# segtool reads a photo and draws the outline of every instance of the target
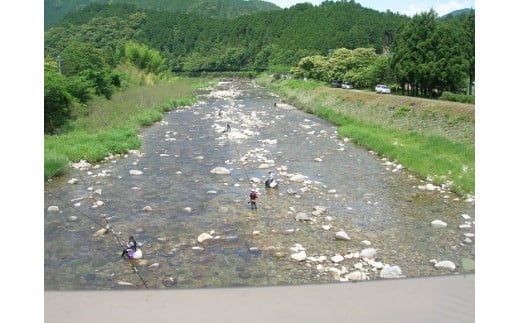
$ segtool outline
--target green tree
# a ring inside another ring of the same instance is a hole
[[[432,96],[435,90],[448,90],[455,91],[460,87],[465,76],[472,68],[471,57],[473,57],[473,71],[474,69],[474,56],[471,52],[471,42],[468,38],[470,27],[465,31],[457,19],[440,20],[436,13],[432,11],[415,15],[410,22],[402,27],[398,32],[392,50],[392,56],[390,64],[402,89],[413,95]]]
[[[44,132],[47,134],[53,134],[58,133],[63,126],[67,123],[71,115],[70,105],[72,101],[71,95],[66,90],[64,85],[66,81],[66,78],[54,71],[45,71],[44,76]]]
[[[100,50],[90,43],[83,43],[78,41],[74,41],[65,48],[61,54],[62,60],[61,68],[62,74],[66,76],[79,75],[84,71],[89,70],[97,70],[106,71],[110,69],[109,65],[106,62]]]
[[[290,71],[300,77],[310,78],[323,81],[327,81],[328,76],[329,64],[327,58],[323,56],[319,55],[313,55],[315,56],[303,57],[298,64],[297,68]]]
[[[130,41],[125,44],[124,53],[125,59],[133,65],[149,73],[159,73],[165,69],[165,59],[162,58],[160,52],[145,45]]]

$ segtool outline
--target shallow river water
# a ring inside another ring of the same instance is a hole
[[[189,288],[280,285],[355,281],[473,273],[475,256],[474,237],[475,210],[474,201],[428,184],[394,163],[338,137],[335,126],[281,102],[277,97],[251,82],[230,80],[224,81],[200,94],[198,104],[166,113],[163,121],[142,131],[142,148],[126,155],[109,158],[100,164],[73,170],[67,176],[45,183],[45,243],[44,278],[46,290],[89,290],[143,288]],[[130,261],[122,258],[120,242],[124,243],[132,234],[141,245],[143,259]],[[248,203],[250,188],[259,190],[258,210],[251,210]],[[279,184],[276,189],[266,189],[263,182],[270,170]],[[453,262],[455,269],[436,268],[433,260]],[[435,220],[443,221],[447,227],[437,229],[430,224]],[[338,239],[335,234],[340,231],[346,232],[347,240]],[[112,231],[99,233],[107,223]],[[219,167],[230,174],[214,173]]]

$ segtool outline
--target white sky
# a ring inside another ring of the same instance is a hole
[[[364,7],[380,11],[384,11],[388,10],[411,16],[421,12],[427,12],[432,8],[441,16],[455,10],[466,8],[475,8],[475,0],[397,0],[354,0]],[[316,5],[320,4],[324,0],[265,0],[283,8],[287,8],[299,3],[307,2]]]

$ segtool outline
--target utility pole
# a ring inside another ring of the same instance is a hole
[[[61,57],[59,54],[57,57],[58,65],[58,70],[60,76],[61,74]]]

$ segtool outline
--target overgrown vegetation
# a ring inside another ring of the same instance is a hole
[[[439,99],[441,100],[445,100],[449,101],[466,103],[470,103],[474,104],[475,102],[475,95],[458,94],[446,91],[444,92],[443,92]]]

